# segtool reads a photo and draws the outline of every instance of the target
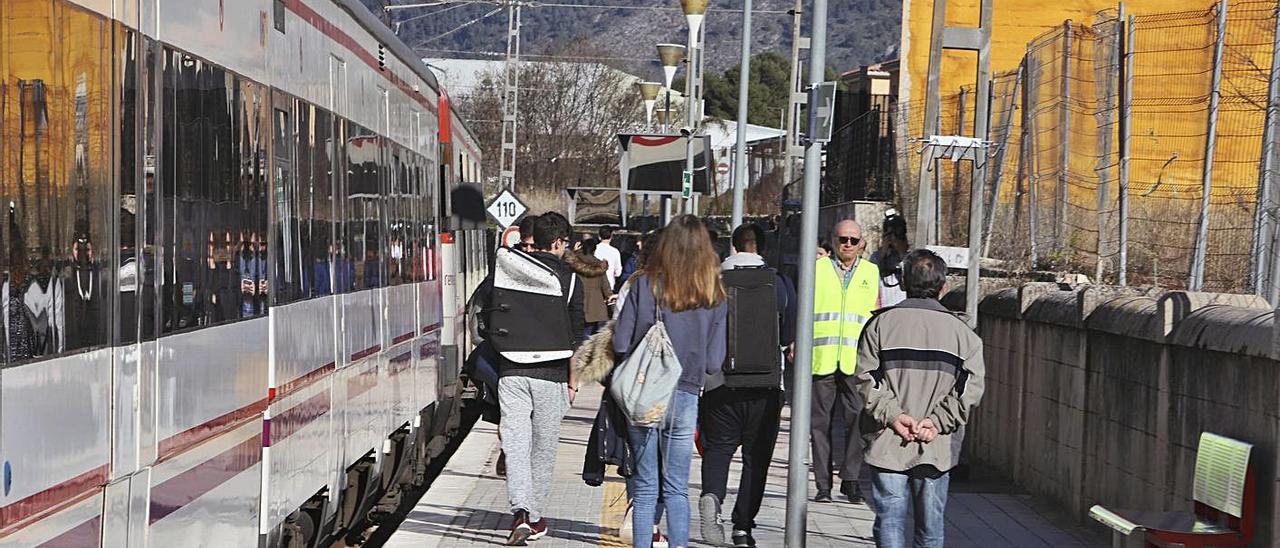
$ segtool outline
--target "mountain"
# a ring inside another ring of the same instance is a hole
[[[559,47],[580,37],[602,53],[598,59],[638,74],[657,79],[660,75],[654,45],[661,42],[685,43],[687,30],[676,0],[545,0],[522,9],[522,53],[532,58],[557,51]],[[390,15],[391,24],[406,43],[428,57],[500,57],[506,49],[507,10],[486,2],[460,1],[456,4],[394,11]],[[830,0],[828,18],[827,66],[839,72],[895,57],[900,36],[901,0]],[[706,33],[708,71],[722,71],[736,65],[740,58],[741,14],[721,10],[741,9],[741,2],[734,0],[711,0]],[[775,51],[790,57],[792,17],[785,12],[793,7],[794,0],[754,0],[752,53]],[[386,5],[421,3],[421,0],[361,0],[377,14]],[[805,13],[802,33],[808,34],[811,14]],[[564,7],[571,4],[597,6],[592,8]],[[666,9],[643,9],[644,4]],[[813,4],[806,0],[806,10]]]

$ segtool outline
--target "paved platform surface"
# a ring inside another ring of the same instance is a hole
[[[432,486],[384,546],[392,548],[499,546],[504,540],[511,522],[504,481],[493,473],[499,449],[495,425],[479,422]],[[627,504],[623,480],[612,473],[603,487],[589,487],[580,478],[583,456],[602,390],[598,387],[585,388],[564,422],[547,515],[551,532],[533,545],[543,547],[627,546],[620,533]],[[947,547],[1101,547],[1107,544],[1092,532],[1069,523],[1069,519],[1048,510],[1029,496],[1011,493],[1007,485],[953,481],[947,514]],[[809,504],[807,545],[811,547],[872,546],[873,513],[867,505],[838,502],[829,504]],[[786,409],[770,475],[769,484],[754,534],[761,547],[782,547],[786,497],[786,466],[789,422]],[[699,460],[695,454],[690,482],[693,546],[705,546],[698,537]],[[731,510],[740,462],[735,459],[724,513]]]

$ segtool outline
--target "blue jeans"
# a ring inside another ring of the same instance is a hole
[[[630,481],[631,493],[633,500],[633,545],[637,548],[651,548],[652,536],[646,534],[654,524],[660,482],[666,507],[669,546],[682,547],[689,545],[690,506],[688,499],[688,482],[694,446],[693,441],[697,418],[698,396],[678,390],[674,393],[667,415],[660,426],[653,428],[628,426],[635,464],[635,472]]]
[[[906,528],[908,516],[914,510],[914,548],[943,548],[945,524],[944,517],[950,473],[944,473],[935,479],[905,472],[898,472],[872,467],[872,480],[871,505],[876,515],[873,530],[876,546],[880,548],[906,548]]]

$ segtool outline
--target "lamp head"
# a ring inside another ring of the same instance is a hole
[[[692,15],[705,15],[710,0],[680,0],[683,13],[687,16]]]
[[[643,100],[648,101],[655,101],[662,87],[662,84],[657,82],[637,82],[636,85],[640,93]]]

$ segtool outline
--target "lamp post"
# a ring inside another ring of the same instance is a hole
[[[664,71],[664,79],[666,91],[665,96],[666,101],[665,110],[671,111],[671,88],[673,84],[674,77],[680,65],[684,60],[687,47],[683,45],[665,43],[657,45],[658,55]],[[663,122],[664,128],[664,132],[671,132],[669,127],[671,120],[669,116],[667,121]],[[686,97],[686,104],[689,98]]]
[[[644,103],[646,115],[646,129],[651,129],[653,124],[653,117],[657,96],[661,88],[661,83],[655,82],[642,82],[635,83]]]
[[[665,133],[669,133],[672,121],[671,110],[671,88],[675,74],[680,64],[685,58],[686,46],[666,43],[656,45],[660,60],[663,67],[666,92],[666,107],[659,118]],[[671,195],[664,195],[662,199],[662,208],[663,212],[662,225],[668,224],[671,218]],[[686,109],[690,108],[688,95],[685,97]]]
[[[737,140],[735,154],[733,184],[733,197],[731,215],[731,227],[735,229],[743,223],[743,203],[748,174],[746,158],[746,146],[748,123],[748,106],[750,71],[751,12],[752,8],[752,0],[744,0],[743,23],[741,46],[741,61],[739,75],[739,87],[737,129]]]
[[[686,85],[686,123],[689,134],[686,138],[686,170],[692,179],[695,170],[694,161],[693,142],[697,134],[697,126],[701,109],[698,105],[700,100],[702,68],[699,37],[709,0],[680,0],[682,10],[688,23],[688,45],[690,64]],[[695,214],[692,197],[685,201],[684,211],[688,214]]]

